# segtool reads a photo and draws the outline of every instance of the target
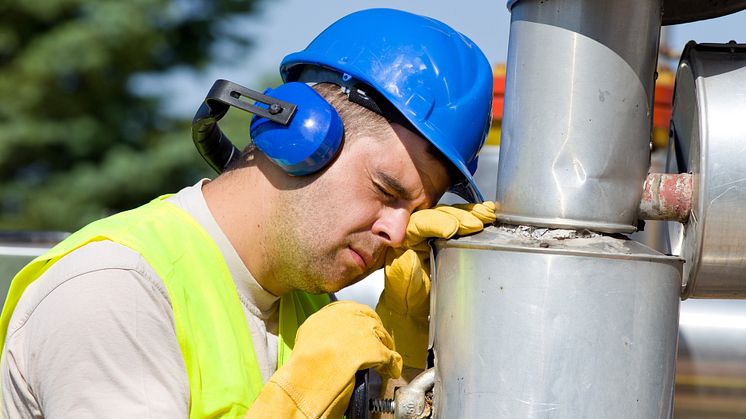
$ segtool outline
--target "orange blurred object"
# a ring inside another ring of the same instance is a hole
[[[667,147],[669,134],[669,126],[672,113],[672,109],[675,75],[671,70],[665,67],[659,67],[657,71],[657,77],[655,85],[653,117],[653,128],[652,137],[654,149],[663,148]]]

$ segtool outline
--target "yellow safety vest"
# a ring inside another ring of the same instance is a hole
[[[23,268],[13,279],[0,319],[0,346],[4,345],[10,318],[24,290],[53,264],[72,251],[90,242],[109,240],[133,249],[143,256],[165,284],[173,310],[176,335],[185,363],[190,386],[190,418],[223,417],[236,418],[243,417],[259,393],[263,385],[246,320],[232,277],[220,251],[206,231],[188,214],[162,196],[141,207],[94,222],[75,233]],[[278,368],[289,359],[298,326],[310,315],[329,303],[328,295],[314,295],[296,291],[280,298]]]

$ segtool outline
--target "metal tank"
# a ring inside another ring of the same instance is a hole
[[[488,228],[481,234],[449,241],[436,241],[431,308],[431,332],[436,378],[433,397],[434,417],[443,418],[646,418],[667,418],[671,416],[681,269],[681,259],[662,255],[632,240],[589,232],[503,225]]]
[[[691,41],[684,50],[677,74],[673,108],[671,149],[669,153],[668,169],[672,172],[692,173],[694,177],[693,209],[687,224],[668,223],[672,252],[683,256],[687,261],[684,270],[684,297],[717,298],[746,298],[746,223],[742,221],[746,214],[746,127],[742,120],[746,110],[746,44],[697,44]]]

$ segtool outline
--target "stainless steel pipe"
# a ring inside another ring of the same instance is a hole
[[[642,187],[650,161],[651,116],[655,69],[661,21],[661,0],[638,1],[633,4],[622,0],[520,0],[512,4],[503,120],[496,197],[501,206],[498,217],[502,222],[566,228],[584,228],[605,232],[635,232]]]

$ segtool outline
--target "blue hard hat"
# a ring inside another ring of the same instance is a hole
[[[361,82],[373,89],[387,101],[424,137],[434,145],[464,176],[464,181],[452,186],[451,190],[471,202],[483,201],[472,175],[476,171],[479,151],[483,145],[491,125],[492,70],[483,52],[467,37],[438,20],[402,11],[390,9],[370,9],[353,13],[338,20],[322,32],[304,50],[285,56],[279,68],[284,81],[320,82],[329,81],[328,72],[339,74],[340,84],[354,85]]]

